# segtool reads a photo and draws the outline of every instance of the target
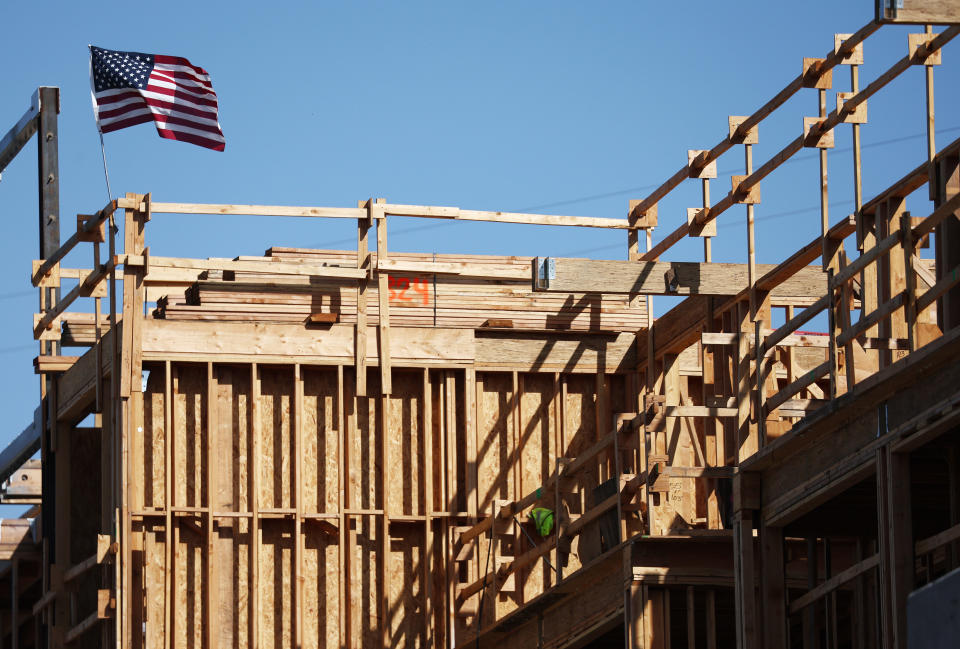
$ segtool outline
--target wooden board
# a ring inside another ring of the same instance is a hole
[[[726,296],[736,295],[748,286],[748,265],[724,263],[605,261],[596,260],[556,259],[556,278],[551,279],[544,290],[551,291],[586,293],[601,290],[612,293],[663,295],[703,295]],[[820,268],[812,266],[801,270],[772,291],[772,296],[821,296],[825,290],[825,276]],[[774,265],[756,265],[759,275],[772,270]]]
[[[948,24],[960,22],[960,7],[952,0],[876,0],[876,16],[878,21],[886,23],[901,24]]]

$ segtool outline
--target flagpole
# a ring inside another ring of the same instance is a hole
[[[108,195],[108,203],[112,200],[112,196],[106,159],[105,154],[105,148],[103,134],[99,120],[99,113],[95,93],[94,79],[92,65],[92,45],[88,44],[88,51],[89,55],[88,62],[91,91],[91,100],[100,141],[102,158],[106,184]]]
[[[105,149],[103,136],[102,132],[98,127],[99,137],[100,137],[101,149],[106,185],[108,193],[108,202],[112,201],[112,193],[110,185],[108,170],[105,155]]]

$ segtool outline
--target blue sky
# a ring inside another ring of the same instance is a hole
[[[62,239],[74,214],[95,211],[107,201],[98,139],[90,105],[87,45],[183,56],[209,71],[218,94],[227,149],[221,153],[159,138],[149,123],[104,136],[113,192],[151,192],[157,201],[353,206],[359,198],[384,197],[390,202],[625,218],[628,198],[641,198],[685,163],[687,148],[712,148],[726,132],[728,114],[750,114],[799,73],[802,57],[820,57],[833,47],[834,32],[854,32],[873,18],[873,2],[817,0],[801,3],[750,1],[732,3],[564,2],[423,3],[419,2],[201,3],[98,3],[50,2],[42,15],[27,3],[10,3],[3,11],[6,33],[0,44],[0,131],[4,132],[23,114],[37,85],[61,86],[60,149]],[[25,426],[38,400],[39,379],[33,375],[31,325],[37,298],[29,283],[30,260],[37,255],[36,145],[32,143],[2,175],[0,199],[6,234],[0,240],[1,363],[0,402],[5,415],[0,444],[4,444]],[[160,216],[149,223],[146,239],[154,255],[204,257],[260,254],[270,246],[353,247],[356,230],[340,221],[230,217]],[[624,232],[487,224],[391,221],[392,250],[624,258],[626,245]],[[865,199],[926,159],[923,71],[913,68],[869,102],[870,123],[862,129]],[[757,213],[758,262],[778,262],[819,232],[818,166],[811,149],[764,181]],[[816,115],[817,91],[803,90],[761,126],[754,157],[756,167],[799,134],[803,115]],[[936,74],[938,147],[959,137],[957,68],[951,60],[959,45],[949,44]],[[850,128],[841,127],[829,162],[831,223],[853,210]],[[861,88],[907,52],[907,33],[923,28],[885,27],[867,41]],[[744,208],[737,207],[722,215],[713,260],[745,262]],[[699,184],[690,180],[661,205],[656,240],[675,228],[700,198]],[[742,147],[719,159],[720,177],[711,184],[714,202],[729,190],[729,173],[742,173]],[[674,247],[667,259],[702,260],[702,246],[696,239]],[[90,266],[89,246],[67,259],[66,266]],[[834,72],[834,90],[849,91],[848,67]],[[924,195],[909,204],[917,215],[930,212]]]

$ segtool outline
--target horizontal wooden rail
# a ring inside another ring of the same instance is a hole
[[[150,202],[151,214],[165,213],[172,214],[209,214],[267,216],[309,217],[330,218],[346,218],[359,219],[368,217],[368,211],[364,208],[314,207],[258,205],[224,204],[205,204],[162,202]],[[117,202],[120,208],[139,209],[140,205],[136,200],[120,198]]]
[[[823,582],[792,602],[789,608],[790,614],[795,614],[837,588],[879,565],[879,555],[874,555],[869,558],[859,562]]]
[[[802,72],[770,100],[742,122],[732,136],[727,136],[705,154],[701,155],[697,164],[702,167],[716,160],[724,153],[742,140],[744,136],[764,119],[787,101],[804,86],[805,78]],[[876,31],[880,25],[872,21],[844,41],[838,50],[829,52],[817,68],[817,73],[822,75],[839,64],[860,44]],[[680,184],[684,180],[690,177],[690,164],[680,169],[671,177],[635,206],[633,211],[634,215],[643,214]]]
[[[99,283],[109,275],[110,270],[116,267],[116,260],[111,260],[109,263],[102,265],[99,271],[91,271],[89,275],[64,296],[50,309],[43,313],[34,328],[34,337],[39,338],[43,331],[51,327],[56,318],[66,311],[69,307],[78,297],[89,296]]]
[[[945,293],[960,282],[960,266],[953,269],[944,275],[942,279],[937,282],[921,296],[916,300],[916,311],[921,312]]]
[[[830,370],[830,361],[826,361],[803,375],[774,395],[768,399],[764,406],[765,414],[773,412],[783,404],[787,402],[791,397],[818,380]]]
[[[763,291],[770,291],[822,256],[822,243],[823,237],[819,236],[785,260],[756,280],[755,287]],[[828,229],[827,238],[831,240],[842,240],[854,233],[856,229],[856,220],[854,215],[848,215]]]
[[[407,205],[384,204],[383,211],[387,215],[457,220],[559,226],[574,226],[613,229],[632,229],[627,219],[574,216],[549,215],[492,211],[465,210],[457,207]]]
[[[714,220],[732,206],[739,203],[742,196],[794,155],[804,148],[805,143],[817,139],[842,123],[847,115],[915,63],[915,55],[908,54],[862,90],[854,94],[845,101],[841,109],[832,111],[829,115],[812,126],[808,134],[802,134],[792,141],[756,170],[745,178],[722,199],[714,205],[701,211],[692,223],[685,223],[669,234],[648,252],[638,258],[642,261],[656,261],[666,250],[689,234],[691,228],[704,225]],[[953,26],[940,33],[926,45],[928,52],[936,51],[942,47],[960,33],[960,26]]]
[[[830,295],[828,294],[823,296],[813,304],[806,308],[764,339],[759,356],[764,356],[767,350],[771,349],[792,334],[801,326],[817,315],[821,311],[825,309],[829,305]]]
[[[554,473],[539,487],[526,495],[518,501],[510,502],[500,507],[496,515],[490,514],[460,535],[459,540],[461,547],[486,532],[492,527],[495,517],[506,520],[541,499],[544,493],[557,487],[557,474]],[[570,478],[584,468],[605,449],[613,444],[615,435],[624,434],[617,430],[607,435],[571,460],[560,471],[560,482]]]
[[[530,267],[505,264],[482,264],[462,262],[427,262],[407,261],[400,259],[386,259],[377,262],[377,269],[386,272],[401,272],[486,278],[516,280],[531,280],[531,274]]]
[[[79,623],[68,630],[64,637],[64,641],[67,645],[71,643],[88,631],[92,629],[103,619],[98,612],[94,612]]]
[[[834,284],[837,286],[853,278],[869,265],[900,243],[903,237],[902,232],[898,230],[879,242],[872,248],[853,261],[834,275]]]
[[[878,307],[871,313],[841,333],[837,338],[837,346],[841,347],[862,335],[867,330],[889,316],[903,306],[907,295],[906,291],[903,291]]]
[[[561,531],[557,525],[554,532],[566,538],[572,538],[576,536],[590,523],[595,521],[606,512],[616,507],[618,501],[628,500],[645,480],[645,475],[625,475],[620,477],[620,487],[617,492],[591,508]],[[496,571],[486,574],[470,584],[462,586],[457,594],[457,599],[461,604],[487,586],[505,578],[509,575],[525,567],[553,549],[556,545],[548,542],[544,542],[516,558],[501,565]]]
[[[98,535],[98,542],[97,551],[92,555],[86,559],[68,569],[63,576],[63,582],[68,583],[79,577],[96,566],[101,564],[118,551],[118,543],[110,543],[110,537],[106,535]]]
[[[278,261],[239,261],[212,259],[207,260],[149,256],[149,267],[184,269],[199,271],[221,270],[227,271],[287,275],[309,275],[321,277],[352,279],[362,279],[368,276],[368,270],[348,267],[329,266]],[[119,255],[116,260],[121,264],[135,266],[143,265],[145,261],[141,256],[127,255]]]
[[[960,194],[957,195],[943,203],[917,225],[913,227],[912,234],[914,241],[917,241],[927,234],[933,232],[934,228],[947,218],[952,215],[960,209]]]
[[[34,604],[32,611],[34,616],[38,615],[52,603],[56,599],[57,591],[49,590]]]
[[[942,546],[955,541],[960,540],[960,523],[932,536],[921,540],[915,543],[915,554],[919,556],[933,551]]]
[[[118,200],[113,200],[86,222],[83,228],[79,229],[38,267],[32,278],[33,285],[38,286],[41,280],[81,241],[82,237],[93,232],[106,220],[112,215],[117,208]]]
[[[879,565],[879,555],[875,555],[863,560],[828,579],[790,603],[790,613],[795,614],[837,588]],[[915,555],[917,556],[929,553],[944,545],[960,539],[960,525],[956,525],[939,533],[915,543]]]

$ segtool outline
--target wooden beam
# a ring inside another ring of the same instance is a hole
[[[248,205],[222,204],[205,204],[158,202],[152,202],[152,210],[154,214],[166,213],[185,214],[207,214],[269,216],[311,217],[334,218],[348,218],[357,219],[365,216],[365,210],[360,208],[312,207],[290,206]],[[120,207],[138,207],[120,198]]]
[[[863,573],[876,567],[879,563],[879,555],[875,555],[863,560],[822,582],[816,587],[791,602],[789,608],[789,614],[794,615],[839,587],[851,581]]]
[[[10,128],[0,141],[0,174],[26,144],[32,135],[37,131],[40,108],[40,94],[38,89],[33,95],[30,106],[20,118],[14,126]]]
[[[546,286],[534,284],[534,290],[569,292],[593,292],[661,295],[705,295],[728,296],[737,295],[748,286],[748,265],[742,264],[684,262],[640,262],[551,258],[556,268],[556,277],[548,280]],[[784,295],[818,297],[824,292],[823,274],[818,267],[810,266],[799,271],[771,291],[773,296]],[[774,270],[774,265],[757,265],[759,273]]]
[[[629,221],[625,219],[535,214],[469,210],[464,210],[457,207],[449,207],[385,204],[384,209],[385,215],[432,218],[441,219],[541,225],[591,227],[609,229],[632,229]]]

